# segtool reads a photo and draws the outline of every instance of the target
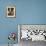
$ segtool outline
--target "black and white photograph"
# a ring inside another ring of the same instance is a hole
[[[36,44],[40,43],[38,44],[42,43],[41,44],[44,42],[46,42],[46,25],[37,25],[25,24],[21,24],[19,25],[18,26],[18,36],[19,40],[18,38],[20,45],[21,46],[31,46],[33,44],[34,46],[34,42]]]

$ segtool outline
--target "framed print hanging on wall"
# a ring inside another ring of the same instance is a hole
[[[16,17],[16,7],[14,6],[7,6],[7,17]]]

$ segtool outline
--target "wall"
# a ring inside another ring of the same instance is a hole
[[[18,19],[19,20],[18,23],[21,24],[46,24],[46,0],[16,0],[16,7],[17,13],[16,11]]]
[[[18,31],[17,30],[17,17],[15,18],[7,18],[6,15],[6,8],[9,4],[14,5],[16,5],[16,0],[12,1],[14,0],[0,0],[0,44],[7,44],[9,42],[8,38],[8,34],[11,32],[16,32],[16,36]],[[15,42],[17,43],[18,42],[17,39],[17,37]]]
[[[0,0],[0,44],[3,43],[8,43],[8,41],[7,37],[10,31],[11,32],[18,32],[17,29],[17,24],[46,24],[46,0]],[[16,18],[8,18],[4,16],[6,16],[5,9],[7,6],[8,5],[11,4],[16,5]],[[16,41],[17,43],[17,40]]]

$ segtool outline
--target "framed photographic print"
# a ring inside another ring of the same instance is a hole
[[[16,7],[14,6],[7,6],[7,17],[16,17]]]
[[[22,42],[20,41],[25,40],[38,41],[46,41],[46,25],[44,24],[19,24],[18,27],[18,42]]]

